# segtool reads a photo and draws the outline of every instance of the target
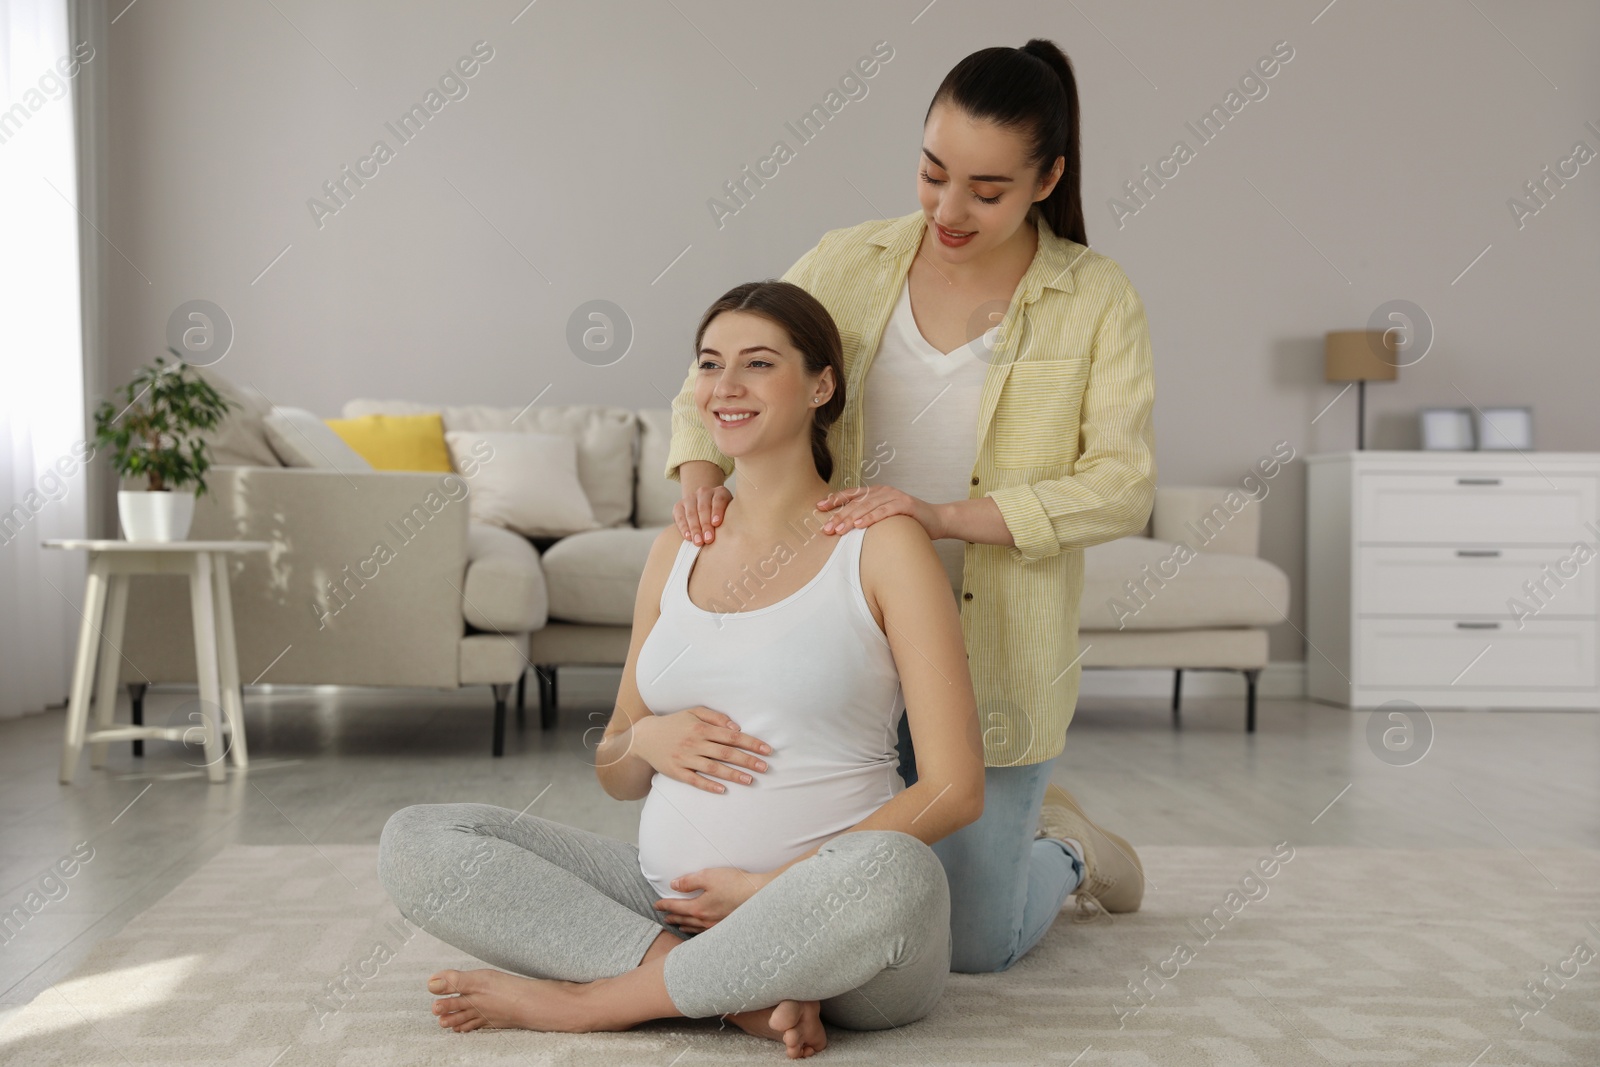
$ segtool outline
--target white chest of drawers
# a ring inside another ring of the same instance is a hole
[[[1423,707],[1600,708],[1600,484],[1600,453],[1361,451],[1307,455],[1307,696],[1349,707],[1375,707],[1391,699],[1407,699]]]

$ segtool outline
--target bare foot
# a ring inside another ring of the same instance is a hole
[[[559,1032],[589,1032],[597,1028],[587,1012],[583,1011],[577,991],[581,983],[528,978],[490,969],[468,971],[442,970],[429,978],[428,991],[437,994],[460,994],[435,1000],[432,1010],[442,1026],[463,1034],[482,1027],[523,1029]]]
[[[764,1008],[725,1015],[726,1019],[754,1036],[783,1042],[789,1058],[810,1057],[827,1046],[827,1036],[820,1018],[820,1001],[785,1000],[770,1008]]]

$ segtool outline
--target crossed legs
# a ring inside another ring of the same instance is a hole
[[[822,846],[817,855],[790,868],[712,928],[686,939],[664,923],[653,907],[656,895],[639,870],[636,846],[540,818],[482,804],[412,805],[389,818],[380,841],[379,874],[405,917],[446,942],[511,973],[441,971],[429,985],[434,993],[462,993],[465,1007],[435,1006],[444,1026],[495,1025],[574,1031],[623,1029],[652,1018],[727,1016],[743,1026],[764,1009],[781,1008],[767,1026],[804,1031],[804,1006],[811,1002],[819,1019],[854,1030],[899,1026],[927,1015],[942,992],[950,961],[949,893],[942,866],[927,844],[897,831],[860,831],[839,835]]]

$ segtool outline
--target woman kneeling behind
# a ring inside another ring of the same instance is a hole
[[[623,801],[643,798],[638,847],[534,816],[482,804],[416,805],[392,815],[382,833],[379,874],[398,907],[424,930],[504,970],[442,971],[428,979],[440,1025],[462,1032],[485,1026],[573,1032],[625,1029],[650,1019],[723,1015],[749,1033],[782,1041],[790,1058],[812,1055],[826,1045],[825,1022],[851,1029],[883,1029],[922,1019],[941,996],[950,962],[949,893],[945,873],[929,844],[978,819],[983,806],[983,752],[958,611],[946,575],[924,528],[910,516],[896,515],[838,537],[820,535],[833,464],[825,435],[845,407],[841,338],[825,308],[800,286],[772,280],[736,286],[703,315],[695,341],[697,412],[722,452],[733,459],[740,486],[711,545],[695,546],[669,525],[655,540],[637,593],[632,636],[613,715],[596,750],[596,772],[606,793]],[[907,788],[898,773],[897,728],[907,714],[918,757],[918,780]],[[437,906],[441,884],[463,888]]]

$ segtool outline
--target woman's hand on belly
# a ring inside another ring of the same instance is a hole
[[[632,724],[632,751],[663,775],[713,793],[725,793],[727,787],[712,779],[719,778],[747,785],[754,779],[744,768],[757,772],[766,772],[767,763],[753,753],[771,754],[771,746],[760,739],[741,732],[728,715],[703,706],[697,706],[673,713],[647,716]]]
[[[655,907],[664,914],[665,921],[688,933],[697,933],[709,928],[726,917],[774,878],[777,874],[748,872],[735,867],[716,867],[688,873],[673,880],[672,888],[681,892],[703,891],[694,898],[668,898],[656,901]]]

